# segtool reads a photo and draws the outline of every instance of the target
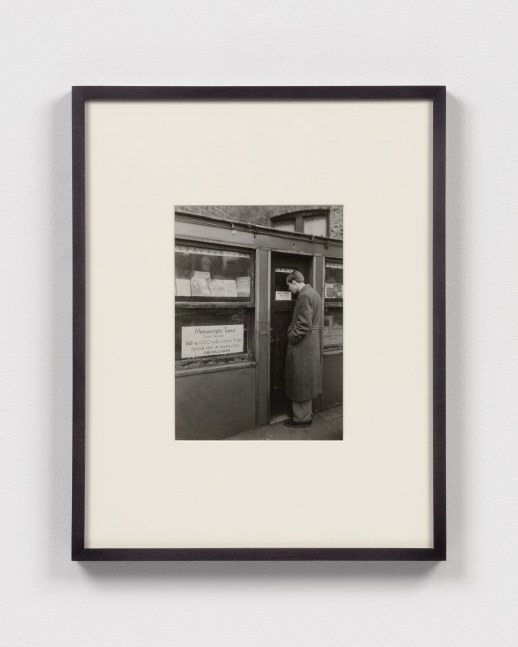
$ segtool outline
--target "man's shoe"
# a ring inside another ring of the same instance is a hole
[[[284,422],[284,426],[291,427],[291,428],[304,427],[310,427],[312,423],[312,418],[308,421],[296,421],[292,418],[290,418]]]

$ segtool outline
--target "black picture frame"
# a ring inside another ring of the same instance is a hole
[[[446,90],[445,86],[433,86],[267,87],[127,87],[81,86],[72,88],[73,219],[73,424],[72,559],[80,561],[123,560],[372,560],[438,561],[446,559],[446,462],[445,273],[445,218]],[[88,287],[86,281],[85,107],[88,101],[269,101],[345,101],[350,100],[391,101],[429,99],[433,106],[433,333],[433,548],[159,548],[85,548],[85,460],[86,438],[85,412],[86,358],[86,300]]]

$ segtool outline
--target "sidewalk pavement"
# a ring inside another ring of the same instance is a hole
[[[242,432],[226,439],[227,440],[342,440],[343,436],[343,413],[342,406],[319,412],[314,414],[312,426],[303,428],[291,428],[284,426],[284,420],[279,421]]]

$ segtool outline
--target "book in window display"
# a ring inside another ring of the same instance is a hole
[[[192,297],[191,287],[191,283],[189,279],[176,279],[176,291],[175,293],[177,297]]]
[[[210,282],[210,296],[215,298],[220,297],[225,297],[225,289],[224,280],[220,279],[211,279]]]
[[[224,279],[223,282],[224,297],[235,298],[238,296],[237,290],[236,281],[228,279]]]

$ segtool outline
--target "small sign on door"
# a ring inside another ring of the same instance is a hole
[[[292,296],[292,294],[289,290],[287,291],[276,291],[275,294],[275,299],[276,301],[280,301],[291,300]]]

